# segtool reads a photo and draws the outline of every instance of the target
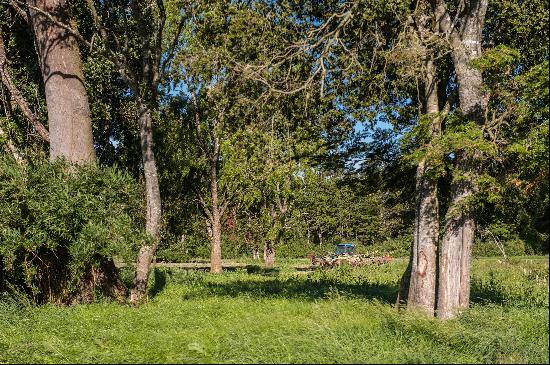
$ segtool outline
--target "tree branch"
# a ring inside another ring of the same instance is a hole
[[[120,75],[133,89],[138,90],[135,80],[136,80],[132,73],[124,63],[120,61],[121,55],[112,51],[109,47],[104,47],[99,52],[117,67]],[[20,0],[15,0],[20,4],[46,17],[51,22],[67,31],[79,41],[91,50],[93,49],[93,44],[85,39],[77,30],[72,28],[71,26],[57,20],[52,14],[37,7],[24,2]]]
[[[42,138],[45,142],[50,142],[49,132],[48,131],[31,110],[26,101],[12,80],[8,67],[8,61],[5,49],[4,42],[2,35],[0,33],[0,70],[1,80],[8,90],[10,94],[14,99],[25,117],[29,120],[31,124]]]

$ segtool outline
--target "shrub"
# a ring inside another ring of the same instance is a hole
[[[130,176],[114,168],[103,168],[95,166],[75,167],[61,161],[53,163],[40,159],[29,161],[25,166],[19,166],[9,159],[0,157],[0,253],[7,288],[25,294],[35,302],[62,301],[78,286],[80,280],[87,271],[101,266],[102,262],[115,258],[133,261],[137,248],[145,240],[141,188]]]

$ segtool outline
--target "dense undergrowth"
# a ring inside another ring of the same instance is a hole
[[[5,290],[16,296],[25,297],[37,303],[64,301],[76,288],[84,275],[93,268],[99,268],[103,262],[115,256],[128,261],[134,261],[138,247],[145,239],[141,187],[129,174],[115,168],[93,166],[75,167],[61,161],[53,163],[43,159],[31,159],[21,166],[6,158],[0,158],[0,292]]]
[[[406,263],[398,259],[387,266],[367,267],[354,271],[346,267],[331,271],[300,272],[293,269],[289,259],[273,270],[252,264],[217,276],[201,271],[156,268],[152,278],[148,302],[137,308],[106,301],[94,304],[65,307],[50,305],[30,307],[4,297],[0,304],[0,362],[116,362],[275,363],[424,363],[433,362],[446,363],[548,363],[548,262],[547,258],[521,258],[505,262],[494,259],[475,260],[472,283],[472,308],[456,319],[444,322],[418,314],[394,311],[393,304],[399,279]]]

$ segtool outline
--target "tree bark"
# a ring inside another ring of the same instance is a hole
[[[214,139],[214,144],[213,149],[214,149],[210,163],[210,184],[211,206],[211,267],[210,271],[213,273],[222,273],[221,241],[221,219],[222,213],[220,207],[220,202],[218,192],[218,171],[219,149],[219,144],[217,139]]]
[[[30,8],[30,15],[34,32],[38,57],[43,78],[48,115],[48,119],[50,142],[50,159],[55,159],[61,157],[72,163],[92,163],[96,161],[96,157],[93,143],[91,117],[87,94],[85,88],[79,49],[76,39],[66,30],[53,23],[44,15]],[[64,0],[31,0],[30,3],[40,9],[51,14],[57,21],[67,24],[71,23],[69,12],[69,3]]]
[[[151,264],[155,256],[158,242],[160,238],[161,214],[161,201],[159,183],[156,163],[153,148],[152,112],[144,100],[140,100],[139,105],[139,116],[141,148],[145,181],[147,213],[146,218],[146,232],[150,235],[153,240],[152,244],[142,246],[138,255],[136,270],[136,275],[134,281],[134,286],[131,292],[130,301],[133,304],[138,304],[145,296]]]
[[[451,196],[452,206],[447,213],[444,234],[441,247],[439,270],[437,316],[442,319],[446,319],[454,317],[460,309],[467,308],[469,304],[470,284],[471,252],[475,228],[475,222],[469,213],[463,211],[462,202],[473,193],[472,176],[468,179],[455,179],[451,186]]]
[[[218,205],[217,204],[218,197],[217,196],[217,181],[213,181],[211,184],[212,188],[211,195],[212,193],[212,218],[210,223],[211,225],[211,267],[210,271],[213,273],[222,273],[221,241],[221,217]]]
[[[429,175],[430,162],[424,157],[418,164],[416,174],[416,194],[415,223],[412,244],[408,266],[401,280],[396,307],[406,303],[409,310],[420,310],[432,315],[434,314],[436,297],[437,249],[439,225],[437,189],[437,182],[435,178]],[[419,91],[419,98],[421,102],[421,113],[431,119],[431,128],[428,143],[428,147],[432,142],[433,138],[439,135],[441,130],[441,119],[439,107],[437,73],[433,51],[425,41],[432,38],[439,32],[434,10],[428,1],[421,1],[418,5],[414,18],[414,33],[417,37],[425,57],[422,63],[423,90]]]
[[[411,262],[410,283],[407,298],[407,309],[419,309],[433,315],[435,310],[436,296],[437,248],[439,229],[438,201],[437,196],[437,183],[436,179],[428,175],[429,163],[424,157],[418,164],[416,176],[416,202],[414,240],[412,249]],[[424,93],[426,102],[426,114],[432,118],[431,139],[440,134],[440,122],[438,97],[437,93],[436,70],[433,60],[429,58],[425,63],[426,72]]]
[[[411,248],[407,267],[401,278],[400,283],[399,289],[396,301],[394,306],[398,311],[401,306],[407,303],[408,296],[410,284],[411,273],[412,267],[414,246],[411,246]]]
[[[451,207],[446,215],[445,230],[441,246],[438,293],[437,316],[442,319],[453,318],[460,310],[469,307],[470,291],[470,278],[472,249],[475,231],[475,221],[469,209],[464,204],[467,200],[476,190],[476,180],[479,175],[475,154],[456,151],[457,173],[451,186]],[[451,54],[457,78],[460,110],[468,119],[474,121],[479,127],[484,124],[488,101],[488,96],[483,90],[483,80],[481,71],[472,66],[471,61],[482,55],[481,41],[488,0],[474,0],[470,1],[464,14],[458,23],[460,27],[451,29],[451,18],[447,12],[444,2],[439,0],[437,5],[441,20],[442,30],[450,34],[451,46]]]

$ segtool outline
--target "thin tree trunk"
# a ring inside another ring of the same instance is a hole
[[[210,271],[213,273],[222,273],[221,240],[221,216],[218,192],[218,180],[217,176],[218,170],[218,164],[219,146],[216,140],[214,142],[214,152],[212,160],[211,158],[210,175],[210,188],[212,207],[211,214],[212,212],[211,225],[212,229],[211,238],[211,267]]]
[[[429,163],[425,158],[419,162],[416,175],[416,210],[414,240],[412,248],[410,282],[407,299],[407,309],[419,309],[433,315],[435,310],[436,296],[437,249],[439,225],[437,190],[437,181],[428,175]],[[426,113],[432,118],[431,139],[440,134],[440,124],[439,107],[437,91],[436,70],[433,60],[429,59],[425,64],[426,72],[425,87]]]
[[[222,273],[223,269],[222,269],[221,246],[221,225],[219,222],[219,216],[215,217],[218,213],[213,212],[213,220],[218,220],[218,224],[213,222],[212,226],[211,249],[211,265],[210,272],[215,273]]]
[[[3,255],[0,255],[0,293],[1,293],[5,290],[4,285],[4,280],[5,282],[4,275],[4,260]]]
[[[96,159],[93,143],[91,117],[87,94],[85,88],[79,49],[76,39],[69,32],[50,21],[42,14],[30,8],[30,13],[36,42],[36,46],[43,78],[47,106],[50,143],[50,156],[52,160],[62,157],[73,163],[94,163]],[[63,0],[38,0],[29,2],[41,10],[49,13],[57,20],[66,24],[71,23],[68,1]]]
[[[134,281],[134,286],[131,292],[130,301],[133,304],[138,304],[145,296],[151,264],[155,256],[158,242],[160,238],[161,212],[161,201],[159,183],[156,162],[153,150],[152,114],[150,109],[142,99],[139,106],[140,138],[145,181],[147,213],[146,218],[146,232],[154,239],[152,244],[142,246],[138,255],[136,270],[136,275]]]
[[[470,210],[464,203],[476,190],[476,180],[480,173],[475,155],[471,153],[457,152],[456,156],[457,166],[457,173],[451,186],[451,207],[446,215],[445,230],[441,247],[438,294],[437,314],[440,319],[453,318],[460,310],[469,307],[470,291],[470,278],[472,251],[475,229],[475,221]],[[447,13],[444,2],[438,0],[438,8],[442,18],[442,28],[451,34],[451,53],[457,78],[460,108],[461,112],[479,126],[483,126],[487,109],[488,97],[483,90],[483,80],[481,71],[473,67],[471,61],[482,55],[481,40],[488,0],[472,0],[460,22],[461,29],[449,29],[451,16]]]
[[[275,251],[274,246],[271,240],[266,240],[264,244],[264,261],[265,267],[269,268],[274,266],[275,258]]]

